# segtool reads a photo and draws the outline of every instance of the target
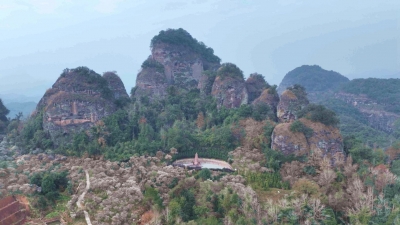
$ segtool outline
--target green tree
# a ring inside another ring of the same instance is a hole
[[[306,138],[310,138],[313,134],[313,129],[308,127],[301,122],[302,121],[296,120],[290,126],[290,131],[295,132],[299,132],[304,134]]]
[[[300,118],[304,117],[313,121],[322,123],[328,126],[337,126],[340,122],[338,117],[337,117],[335,112],[329,109],[322,105],[310,104],[303,109],[298,112],[297,115]]]
[[[42,180],[41,185],[42,190],[40,191],[44,194],[48,194],[47,193],[57,191],[54,176],[52,174],[48,174],[48,173],[44,175]]]
[[[203,169],[198,173],[198,177],[203,179],[204,180],[210,179],[211,177],[211,171],[208,169]]]

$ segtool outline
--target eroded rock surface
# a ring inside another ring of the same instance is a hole
[[[264,104],[268,105],[271,110],[276,114],[277,113],[277,109],[280,99],[278,93],[270,88],[268,89],[264,89],[263,91],[258,98],[257,98],[251,103],[254,105],[260,104]]]
[[[52,88],[48,89],[38,104],[36,111],[36,116],[43,116],[43,127],[45,132],[50,134],[52,139],[55,144],[59,143],[63,139],[67,139],[71,135],[87,129],[104,117],[110,115],[117,110],[115,100],[122,97],[127,96],[124,86],[118,76],[114,74],[106,74],[105,78],[85,67],[79,67],[75,69],[66,69],[52,86]]]
[[[229,108],[237,108],[244,104],[248,104],[248,95],[246,87],[244,80],[240,78],[230,77],[223,77],[217,76],[214,82],[212,89],[212,95],[216,100],[218,109],[222,106]]]
[[[122,81],[118,75],[114,72],[107,72],[103,74],[103,78],[107,81],[109,89],[113,92],[114,98],[114,99],[129,98],[129,96],[126,91],[125,87]]]
[[[252,73],[254,74],[250,74],[245,83],[246,83],[246,87],[248,94],[248,102],[251,103],[260,96],[263,91],[270,87],[271,86],[267,83],[262,75],[257,73]]]
[[[282,123],[277,125],[274,130],[272,136],[272,142],[271,149],[282,151],[286,155],[293,154],[297,155],[301,155],[307,153],[311,150],[319,149],[324,156],[332,157],[338,152],[343,153],[343,141],[342,137],[338,128],[330,126],[327,126],[321,123],[317,122],[313,122],[304,118],[301,118],[300,121],[306,126],[313,130],[311,137],[306,137],[303,133],[299,132],[292,132],[290,129],[290,125],[293,123]]]
[[[152,45],[151,54],[147,60],[142,64],[142,68],[137,77],[136,83],[137,85],[134,92],[134,97],[139,98],[147,95],[150,99],[163,98],[166,94],[166,89],[173,85],[180,88],[188,90],[194,88],[203,89],[207,82],[207,75],[204,74],[204,71],[216,71],[220,65],[219,58],[211,54],[205,54],[201,52],[203,48],[200,45],[191,35],[182,29],[172,30],[163,31],[152,39]],[[178,39],[182,39],[182,43],[175,42],[168,38],[164,38],[172,36]],[[186,40],[188,43],[184,43]]]
[[[294,92],[290,90],[285,90],[280,97],[280,99],[279,103],[277,107],[277,116],[279,120],[279,122],[291,122],[297,119],[297,112],[303,108],[306,104],[303,102],[296,96]]]

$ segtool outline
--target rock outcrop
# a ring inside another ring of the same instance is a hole
[[[292,123],[282,123],[277,125],[274,130],[272,136],[272,143],[271,148],[282,152],[286,155],[292,154],[299,155],[305,154],[316,149],[321,150],[322,154],[330,157],[334,156],[338,152],[343,153],[343,142],[342,137],[338,128],[330,126],[327,126],[321,123],[317,122],[313,122],[305,118],[301,118],[300,121],[306,126],[313,130],[311,137],[306,137],[303,133],[299,132],[293,132],[289,129]]]
[[[257,73],[252,73],[254,74],[250,74],[245,83],[246,83],[246,87],[248,94],[248,102],[251,103],[260,96],[262,92],[266,89],[270,87],[271,86],[267,83],[262,75]]]
[[[219,108],[223,106],[227,108],[237,108],[244,104],[248,104],[248,94],[245,81],[244,80],[242,71],[235,65],[231,63],[225,63],[217,70],[217,76],[212,87],[211,95],[215,98],[217,103],[217,107]]]
[[[137,77],[136,83],[137,85],[134,91],[134,97],[139,98],[143,96],[147,96],[151,99],[162,98],[166,95],[166,90],[169,86],[173,85],[183,89],[189,90],[194,88],[203,89],[207,80],[207,76],[203,73],[206,71],[216,71],[220,65],[220,59],[213,54],[213,50],[207,47],[202,43],[193,38],[188,32],[182,29],[173,30],[173,28],[166,31],[162,31],[152,39],[151,46],[151,54],[147,60],[142,64],[142,68]]]
[[[265,104],[269,106],[275,114],[277,113],[277,109],[280,99],[278,93],[271,87],[269,88],[264,90],[259,97],[255,99],[252,103],[252,105],[263,104]]]
[[[107,74],[103,77],[91,70],[85,67],[79,67],[75,69],[66,69],[54,84],[51,89],[48,89],[38,104],[36,111],[37,116],[43,114],[43,128],[46,133],[49,133],[53,141],[57,145],[63,139],[67,140],[69,135],[75,134],[90,127],[100,119],[111,114],[117,110],[114,100],[127,96],[124,86],[118,76],[114,74]]]
[[[146,96],[152,99],[162,98],[166,96],[166,90],[168,86],[163,66],[159,63],[150,57],[142,64],[142,69],[137,76],[135,89],[133,92],[134,97],[138,98]]]
[[[227,78],[217,77],[214,82],[212,89],[212,94],[216,99],[218,108],[223,106],[227,108],[237,108],[244,104],[247,104],[248,98],[247,91],[245,85],[244,80],[236,78],[228,77]]]
[[[285,90],[280,97],[280,99],[279,103],[277,107],[277,115],[279,122],[291,122],[297,119],[297,112],[307,105],[309,100],[305,101],[304,99],[300,99],[292,90]]]
[[[114,98],[115,99],[129,98],[129,96],[126,91],[125,87],[121,79],[120,78],[116,73],[117,72],[107,72],[103,74],[103,78],[107,81],[109,89],[113,92]]]

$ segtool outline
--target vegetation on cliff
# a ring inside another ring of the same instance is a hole
[[[158,44],[163,43],[175,45],[184,46],[190,48],[194,51],[201,55],[206,61],[218,63],[221,61],[220,58],[214,55],[214,51],[212,48],[208,47],[202,42],[198,41],[189,34],[186,30],[180,28],[178,29],[168,29],[164,31],[160,31],[158,35],[157,35],[152,38],[150,47],[153,47]]]
[[[98,90],[103,98],[107,99],[111,99],[113,96],[111,91],[108,86],[107,80],[103,78],[103,77],[87,67],[82,66],[71,70],[65,69],[59,78],[60,83],[75,91],[84,91],[88,89],[93,89]],[[64,82],[60,79],[65,78],[69,75],[69,79]]]
[[[87,151],[90,155],[104,154],[108,158],[114,160],[125,160],[132,155],[155,154],[158,150],[167,151],[171,148],[175,148],[179,151],[175,158],[192,157],[197,151],[200,157],[207,157],[223,159],[227,160],[227,153],[232,150],[238,145],[243,133],[238,123],[240,119],[251,117],[259,121],[267,119],[274,116],[272,111],[263,105],[252,106],[245,105],[237,109],[229,109],[223,108],[218,110],[214,101],[211,97],[203,98],[198,90],[193,90],[188,93],[182,92],[174,88],[170,88],[166,100],[159,102],[149,102],[144,98],[132,104],[132,109],[119,111],[104,119],[90,130],[76,135],[71,144],[59,148],[59,152],[65,154],[80,155]]]
[[[275,88],[272,88],[271,87],[265,80],[264,76],[260,74],[256,73],[252,73],[254,74],[250,74],[249,78],[247,78],[246,82],[246,86],[248,94],[248,100],[250,103],[260,96],[265,89],[271,88],[272,89],[268,90],[272,93],[269,94],[273,94],[272,91]]]
[[[232,63],[223,63],[219,69],[217,71],[217,76],[222,78],[223,79],[227,77],[235,78],[244,80],[244,76],[242,70]]]
[[[336,115],[334,111],[328,109],[324,106],[323,105],[309,104],[297,113],[298,118],[302,118],[304,117],[311,120],[311,121],[318,122],[322,123],[328,126],[338,126],[339,124],[339,119]]]
[[[141,66],[141,68],[145,69],[146,68],[154,68],[157,72],[164,73],[164,66],[160,63],[155,60],[154,60],[150,58],[149,58],[143,62]]]

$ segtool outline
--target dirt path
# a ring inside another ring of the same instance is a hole
[[[78,202],[77,200],[76,204],[78,208],[83,210],[84,212],[86,222],[88,225],[92,225],[90,219],[88,212],[85,210],[82,204],[83,198],[84,200],[85,195],[90,188],[90,185],[89,174],[87,170],[85,170],[86,178],[86,187],[82,194],[78,197]]]

